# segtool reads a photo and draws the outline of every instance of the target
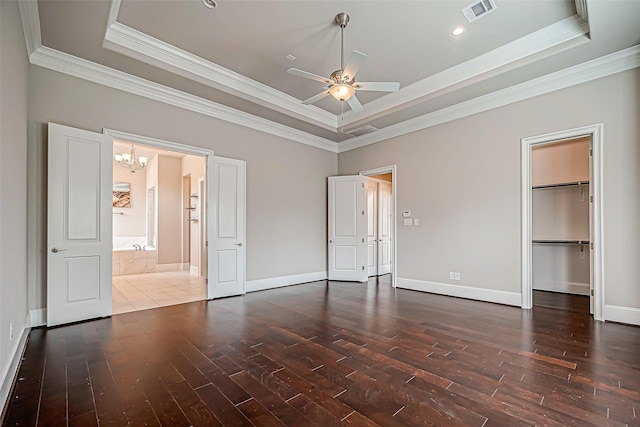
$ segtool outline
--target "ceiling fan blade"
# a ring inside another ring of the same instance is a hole
[[[353,112],[359,112],[364,110],[364,108],[360,102],[356,97],[355,95],[350,98],[347,101],[350,107]]]
[[[295,68],[291,68],[286,71],[290,74],[309,79],[318,81],[327,84],[331,84],[333,83],[330,79],[311,73],[301,70]]]
[[[348,60],[343,71],[343,75],[349,76],[349,80],[352,80],[355,76],[360,68],[363,64],[367,56],[363,53],[354,50]]]
[[[303,105],[308,105],[313,104],[318,101],[329,95],[331,93],[327,90],[325,91],[320,93],[302,102]]]
[[[399,82],[358,82],[354,85],[358,90],[369,91],[394,92],[398,91],[400,86]]]

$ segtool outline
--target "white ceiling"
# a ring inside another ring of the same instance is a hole
[[[240,121],[256,123],[318,144],[352,144],[359,140],[342,133],[368,124],[389,131],[496,93],[500,94],[543,77],[640,44],[640,0],[495,0],[498,9],[469,25],[460,10],[471,1],[447,0],[410,1],[218,0],[216,9],[206,9],[200,0],[158,1],[120,0],[71,1],[39,0],[30,13],[31,27],[39,26],[41,40],[31,49],[52,48],[69,61],[83,59],[109,73],[123,72],[178,91],[193,100],[204,99],[209,107],[233,115],[242,112]],[[299,102],[323,90],[322,84],[290,75],[286,71],[290,66],[325,76],[340,67],[340,31],[333,21],[338,12],[348,12],[351,19],[345,31],[345,51],[359,50],[368,56],[357,77],[359,81],[400,81],[402,90],[391,94],[357,92],[365,111],[341,115],[340,104],[329,97],[311,107]],[[455,25],[464,25],[467,31],[457,39],[449,33]],[[297,58],[294,62],[286,58],[287,53]],[[26,31],[38,32],[26,24]]]

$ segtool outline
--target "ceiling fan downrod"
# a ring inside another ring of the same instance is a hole
[[[341,30],[341,39],[340,68],[342,72],[344,69],[344,29],[347,25],[350,19],[349,15],[345,12],[341,12],[335,16],[335,22],[340,26]]]

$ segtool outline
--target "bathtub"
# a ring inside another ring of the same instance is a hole
[[[127,247],[122,245],[116,247],[114,243],[112,254],[112,276],[135,274],[151,273],[156,272],[157,258],[157,252],[155,247],[147,247],[143,250],[139,250],[131,245]]]

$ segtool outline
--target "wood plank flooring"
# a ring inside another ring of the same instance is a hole
[[[385,279],[364,284],[320,282],[260,292],[214,301],[203,301],[118,315],[109,318],[51,329],[33,329],[2,426],[238,426],[377,425],[386,426],[461,425],[469,426],[570,425],[623,426],[640,425],[640,328],[612,323],[595,322],[588,314],[540,307],[529,310],[403,290],[393,290]]]

